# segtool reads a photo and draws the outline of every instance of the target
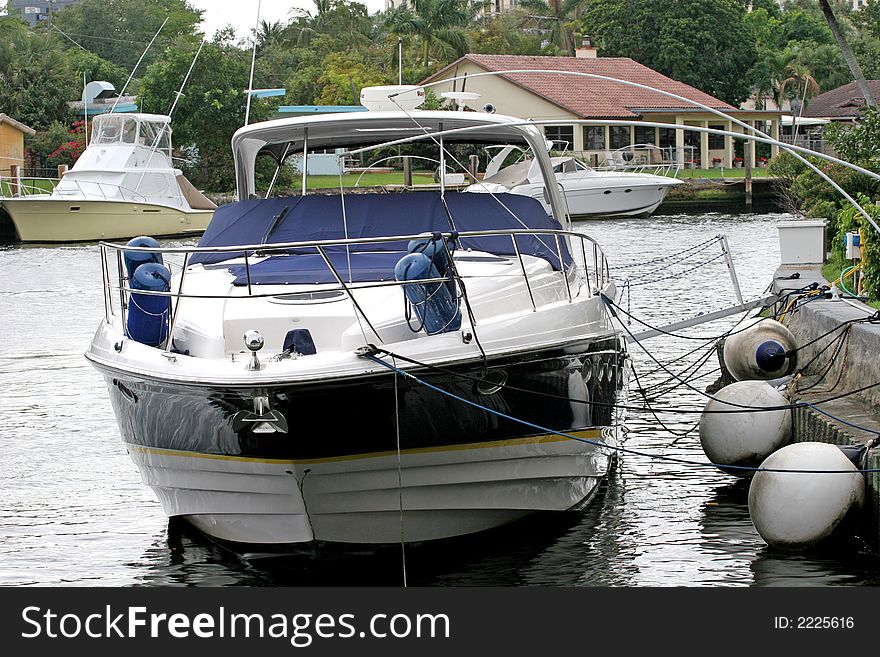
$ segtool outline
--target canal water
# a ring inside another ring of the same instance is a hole
[[[623,455],[591,507],[580,513],[540,515],[480,536],[408,548],[403,556],[398,545],[375,551],[352,550],[270,557],[232,554],[181,523],[168,523],[150,490],[144,487],[122,446],[103,381],[82,355],[103,314],[98,248],[94,245],[48,247],[0,246],[0,424],[0,585],[400,585],[404,555],[409,585],[664,586],[880,585],[880,565],[854,542],[820,555],[791,555],[767,549],[748,521],[747,487],[716,470]],[[705,214],[584,222],[576,225],[602,243],[618,278],[631,281],[620,304],[648,324],[661,324],[732,304],[736,297],[717,241],[671,259],[656,259],[726,234],[745,298],[757,297],[769,284],[778,261],[776,222],[787,217],[779,214],[732,215]],[[704,461],[694,427],[699,415],[631,413],[624,438],[625,447]],[[644,343],[654,357],[702,388],[715,378],[716,359],[698,362],[707,351],[700,341],[657,337]],[[701,395],[676,385],[639,346],[631,347],[635,370],[657,408],[703,408]],[[692,335],[715,336],[739,319],[731,318],[685,331]],[[633,333],[644,328],[633,321]]]

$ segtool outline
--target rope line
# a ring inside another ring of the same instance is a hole
[[[431,384],[371,354],[365,354],[364,357],[385,368],[401,375],[429,389],[472,407],[536,430],[612,451],[669,462],[687,465],[754,472],[768,472],[814,474],[844,474],[880,472],[880,469],[821,470],[809,469],[791,469],[771,468],[718,464],[705,461],[700,461],[636,450],[599,441],[579,437],[518,418],[467,399]]]

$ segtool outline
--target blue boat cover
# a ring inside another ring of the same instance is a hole
[[[242,201],[219,207],[198,246],[208,247],[282,243],[447,232],[454,228],[458,231],[521,229],[561,229],[559,223],[549,216],[536,199],[514,194],[446,193],[445,200],[435,191],[395,194],[312,195]],[[343,278],[354,282],[394,280],[394,264],[407,253],[407,240],[401,240],[349,246],[324,247],[328,257]],[[250,284],[287,284],[330,283],[336,280],[315,247],[302,247],[288,250],[250,266]],[[517,235],[517,246],[522,254],[543,258],[555,269],[561,269],[554,235]],[[516,251],[509,235],[461,238],[455,248],[477,250],[505,256],[515,255]],[[242,253],[196,253],[189,262],[209,264],[240,257]],[[229,268],[236,276],[235,285],[245,285],[249,280],[242,265]],[[564,240],[560,240],[566,266],[572,262]]]

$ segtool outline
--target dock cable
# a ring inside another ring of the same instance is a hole
[[[827,365],[819,375],[816,381],[804,387],[798,387],[798,392],[803,392],[813,388],[824,380],[835,364],[844,345],[846,346],[846,351],[844,355],[844,364],[841,368],[838,378],[834,385],[827,392],[831,392],[840,382],[845,368],[846,358],[852,325],[847,325],[844,331],[821,349],[805,364],[799,367],[795,375],[796,379],[802,376],[805,371],[826,351],[831,347],[836,345],[834,352],[832,353]]]
[[[678,264],[680,264],[692,257],[707,249],[708,245],[699,250],[692,253],[685,257],[662,266],[640,274],[635,275],[631,275],[626,278],[629,280],[636,280],[641,279],[665,270]],[[721,253],[720,256],[725,255]],[[718,258],[712,258],[713,260]]]
[[[810,408],[843,424],[874,435],[879,434],[876,430],[865,428],[842,419],[822,409],[818,405],[830,402],[880,386],[880,381],[862,387],[813,402],[800,401],[782,405],[762,407],[752,407],[719,400],[695,388],[698,393],[716,400],[730,408],[709,409],[681,408],[677,407],[661,408],[595,401],[589,401],[541,391],[522,388],[505,383],[502,387],[508,390],[590,406],[644,413],[692,414],[735,414],[751,412],[769,412],[802,408]],[[370,357],[383,354],[398,360],[426,369],[446,374],[478,384],[483,379],[443,367],[421,362],[370,344],[362,347],[356,352],[359,357]]]
[[[639,342],[636,341],[640,348],[656,363],[665,371],[681,382],[683,386],[711,400],[736,408],[745,409],[752,412],[765,412],[803,407],[810,407],[818,412],[846,425],[874,435],[879,432],[844,420],[817,406],[821,403],[825,403],[880,386],[880,381],[862,387],[855,390],[836,395],[821,401],[813,402],[800,401],[789,404],[766,407],[753,407],[719,399],[708,393],[699,389],[679,377],[665,366]],[[606,295],[600,293],[600,298],[609,303],[609,310],[618,322],[630,336],[634,337],[628,327],[618,317],[613,304]],[[849,322],[854,323],[865,320],[860,319]]]
[[[609,298],[605,297],[605,302],[628,317],[650,330],[655,331],[661,334],[676,338],[690,340],[699,340],[707,343],[712,342],[729,337],[743,331],[748,330],[749,326],[744,327],[738,330],[736,328],[746,317],[741,318],[733,328],[718,335],[710,336],[702,336],[686,335],[672,332],[653,325],[628,312]],[[813,283],[795,291],[788,293],[784,298],[803,290],[818,289],[818,284]],[[781,300],[777,300],[764,305],[759,309],[759,313],[767,310]],[[761,321],[768,319],[774,319],[779,313],[775,313],[767,316],[761,317]],[[747,313],[751,311],[743,311]]]
[[[716,242],[721,241],[721,236],[715,236],[705,241],[687,248],[675,253],[644,261],[636,261],[613,266],[609,266],[609,270],[633,268],[665,261],[672,258],[694,251],[698,252],[707,248]]]
[[[880,469],[863,469],[829,470],[769,468],[719,464],[647,452],[610,444],[596,440],[578,437],[568,433],[548,428],[516,417],[495,409],[490,408],[433,385],[396,366],[375,356],[381,350],[366,350],[361,356],[422,386],[455,400],[493,415],[539,431],[615,452],[686,465],[753,472],[768,472],[814,474],[834,474],[873,473],[880,472]]]
[[[702,261],[687,269],[664,276],[645,281],[641,281],[633,283],[630,279],[629,283],[630,287],[647,285],[651,284],[680,278],[689,273],[708,265],[725,257],[725,253],[722,253]]]

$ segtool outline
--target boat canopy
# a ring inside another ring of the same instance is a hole
[[[561,225],[548,215],[538,200],[515,194],[475,194],[464,192],[412,192],[396,194],[313,195],[250,200],[221,206],[216,212],[198,247],[214,247],[415,235],[427,233],[522,229],[559,230]],[[325,247],[325,252],[344,278],[356,282],[394,279],[393,267],[407,251],[407,239],[384,242]],[[332,283],[336,280],[315,247],[295,247],[249,266],[250,284],[303,284]],[[555,235],[538,233],[516,236],[516,248],[509,234],[457,239],[456,248],[485,252],[501,256],[515,256],[517,251],[544,259],[555,269],[561,269]],[[191,263],[211,264],[243,256],[240,252],[199,253],[190,258]],[[248,284],[248,276],[243,267],[233,267],[237,285]],[[565,240],[559,239],[566,268],[572,261]]]
[[[241,199],[249,198],[255,191],[254,178],[255,158],[261,154],[270,154],[279,164],[285,157],[301,152],[306,148],[309,152],[330,151],[368,146],[399,139],[422,137],[419,143],[435,145],[429,137],[441,131],[466,129],[462,132],[444,136],[445,143],[522,144],[534,149],[544,149],[545,145],[543,134],[533,125],[522,125],[521,119],[499,115],[473,112],[423,111],[404,112],[367,112],[331,114],[270,121],[240,128],[232,138],[232,148],[236,166],[237,195]]]
[[[93,121],[93,131],[89,146],[140,145],[166,152],[170,154],[171,140],[170,117],[164,115],[142,114],[121,114],[111,113],[95,117]]]

